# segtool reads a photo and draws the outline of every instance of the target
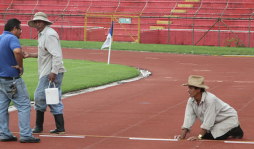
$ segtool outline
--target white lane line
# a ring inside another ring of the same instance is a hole
[[[233,81],[236,83],[254,83],[254,81]]]
[[[91,54],[105,54],[103,53],[88,53]]]
[[[55,135],[38,135],[41,137],[60,137],[73,138],[85,138],[85,136],[69,136]]]
[[[210,70],[192,70],[195,71],[212,71]]]
[[[254,57],[254,55],[221,55],[224,57]]]
[[[132,137],[128,139],[133,140],[147,140],[152,141],[150,140],[157,141],[178,141],[178,139],[165,139],[151,138],[138,138]]]
[[[171,77],[164,77],[168,79],[173,78]]]
[[[207,80],[204,82],[224,82],[221,80]]]
[[[224,141],[224,143],[235,143],[248,144],[254,144],[254,142],[250,142],[236,141]]]
[[[178,63],[181,65],[196,65],[198,64],[190,63]]]
[[[154,59],[154,60],[159,58],[147,57],[144,59]]]

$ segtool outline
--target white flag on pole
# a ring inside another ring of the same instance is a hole
[[[108,65],[110,61],[110,54],[112,41],[113,29],[113,22],[112,20],[111,28],[107,36],[107,38],[103,45],[102,45],[101,49],[103,49],[107,47],[109,47],[108,58]]]
[[[102,45],[101,49],[103,49],[107,47],[111,47],[112,42],[113,28],[113,22],[112,20],[111,28],[107,36],[107,38],[103,45]]]

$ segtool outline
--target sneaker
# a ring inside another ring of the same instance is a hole
[[[37,143],[41,141],[40,138],[31,138],[29,139],[20,139],[20,142],[23,143]]]
[[[15,136],[12,137],[8,139],[1,139],[0,141],[2,142],[13,141],[17,141],[17,137]]]

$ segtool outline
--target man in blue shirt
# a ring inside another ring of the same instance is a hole
[[[0,37],[0,133],[1,131],[0,137],[0,141],[4,142],[9,141],[17,141],[17,137],[13,136],[13,135],[9,129],[9,117],[8,108],[11,101],[13,101],[14,105],[18,110],[19,119],[20,137],[20,143],[36,143],[41,140],[38,138],[34,138],[30,124],[31,107],[29,95],[25,84],[22,78],[19,77],[23,74],[23,56],[20,44],[18,39],[20,36],[22,31],[21,26],[21,22],[17,19],[9,19],[5,25],[3,34]]]

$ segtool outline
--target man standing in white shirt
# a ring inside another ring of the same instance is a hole
[[[31,53],[23,52],[24,58],[32,57],[34,58],[38,58],[38,70],[39,82],[34,94],[35,103],[34,107],[36,111],[36,125],[33,130],[33,133],[40,133],[43,131],[44,113],[48,105],[50,107],[50,111],[54,116],[56,125],[55,129],[50,131],[50,133],[64,134],[65,133],[63,113],[63,109],[64,107],[61,101],[61,87],[63,78],[63,74],[66,70],[63,65],[62,56],[62,51],[60,43],[59,37],[56,31],[49,26],[53,23],[48,20],[47,14],[41,12],[37,12],[34,16],[33,20],[28,21],[28,26],[37,28],[38,32],[38,53]],[[55,85],[59,90],[59,104],[46,105],[45,89],[48,88],[50,82],[55,83]]]
[[[184,86],[188,86],[188,92],[190,97],[187,103],[185,114],[184,123],[182,127],[182,134],[174,137],[176,139],[185,139],[187,133],[190,132],[191,128],[195,122],[198,117],[201,123],[201,130],[199,134],[200,135],[189,137],[187,140],[191,141],[204,139],[223,140],[227,139],[228,137],[239,138],[243,138],[243,131],[239,125],[238,116],[236,110],[221,100],[213,94],[204,90],[210,88],[204,84],[204,77],[191,75],[189,78],[188,83],[182,85]]]

